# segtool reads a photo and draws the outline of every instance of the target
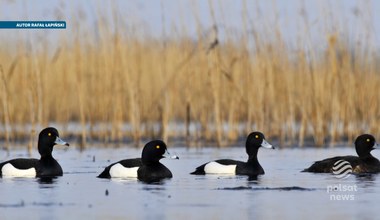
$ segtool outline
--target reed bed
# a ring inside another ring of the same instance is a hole
[[[327,29],[320,33],[325,40],[322,47],[315,47],[307,33],[302,34],[298,45],[288,45],[278,25],[255,25],[248,19],[247,10],[243,13],[243,31],[238,33],[220,29],[213,14],[217,7],[210,5],[210,13],[214,20],[214,27],[203,27],[199,24],[199,37],[186,36],[186,27],[177,27],[172,30],[164,30],[165,37],[158,37],[134,32],[137,26],[123,30],[123,17],[115,10],[113,18],[102,20],[94,29],[82,27],[74,22],[70,22],[73,30],[70,37],[61,37],[58,41],[59,46],[51,54],[48,41],[42,38],[42,44],[48,45],[41,49],[31,50],[28,42],[19,42],[18,48],[13,50],[0,50],[0,119],[2,123],[0,137],[7,143],[25,137],[34,138],[38,128],[51,124],[58,125],[63,134],[78,137],[78,142],[83,148],[90,142],[99,141],[103,143],[122,143],[133,140],[137,145],[142,138],[185,139],[188,145],[197,142],[211,141],[220,146],[224,146],[246,136],[251,130],[260,130],[272,139],[277,139],[281,146],[297,145],[302,146],[309,140],[318,146],[335,143],[342,140],[351,142],[358,134],[365,132],[380,136],[380,80],[379,55],[366,37],[355,43],[347,35]],[[114,23],[118,28],[110,30],[106,23]],[[76,123],[75,130],[69,127]]]

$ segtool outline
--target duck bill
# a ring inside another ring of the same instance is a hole
[[[54,143],[58,145],[64,145],[69,146],[69,143],[66,142],[61,139],[57,136],[55,142]]]
[[[269,149],[275,149],[275,147],[270,144],[264,139],[263,140],[261,146],[261,147]]]
[[[174,159],[178,159],[180,158],[176,155],[172,155],[166,150],[164,154],[162,156],[163,158]]]

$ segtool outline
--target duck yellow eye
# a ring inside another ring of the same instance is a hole
[[[259,135],[256,135],[255,138],[258,139],[259,137]]]
[[[370,139],[365,140],[368,142],[370,142]]]
[[[51,133],[48,133],[48,136],[51,136]]]
[[[156,145],[156,149],[160,149],[160,146],[158,145]]]

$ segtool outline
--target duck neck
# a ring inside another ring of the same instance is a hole
[[[41,154],[41,156],[40,160],[45,160],[50,159],[48,160],[53,159],[52,154]]]
[[[371,151],[365,150],[364,150],[361,148],[356,147],[356,151],[359,157],[360,158],[364,159],[369,158],[373,158],[373,157],[370,152]]]
[[[38,149],[39,153],[41,156],[41,158],[52,158],[52,150],[54,145],[50,145],[46,143],[42,142],[44,141],[39,141],[38,144]]]
[[[251,149],[250,152],[248,152],[249,157],[247,163],[258,163],[257,155],[258,153],[258,148],[253,148],[255,149]]]
[[[151,160],[143,158],[142,159],[142,163],[145,165],[150,166],[154,166],[155,164],[159,164],[159,160]]]
[[[370,158],[374,158],[370,152],[366,153],[362,153],[360,154],[358,153],[359,158],[364,159]]]

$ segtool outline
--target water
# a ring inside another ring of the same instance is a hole
[[[380,190],[380,179],[378,175],[360,177],[352,175],[346,179],[339,179],[329,174],[317,174],[301,173],[300,171],[316,160],[335,155],[346,155],[353,154],[353,148],[315,149],[290,149],[276,150],[260,149],[259,160],[267,173],[256,180],[251,180],[243,176],[194,176],[188,174],[197,166],[212,159],[229,158],[246,160],[245,148],[228,148],[224,149],[210,148],[195,149],[175,148],[169,146],[169,151],[179,156],[180,160],[161,160],[173,173],[173,179],[165,181],[161,184],[145,184],[136,180],[116,180],[100,179],[95,177],[111,162],[140,155],[140,149],[123,148],[115,149],[91,149],[81,152],[71,148],[56,148],[54,154],[64,170],[64,176],[47,182],[32,178],[0,178],[0,219],[133,219],[301,219],[311,218],[336,219],[372,219],[376,217]],[[11,156],[0,160],[18,157],[27,157],[24,150],[11,151]],[[380,153],[375,151],[374,155],[379,157]],[[327,189],[336,190],[328,193]],[[35,151],[33,156],[38,157]]]

